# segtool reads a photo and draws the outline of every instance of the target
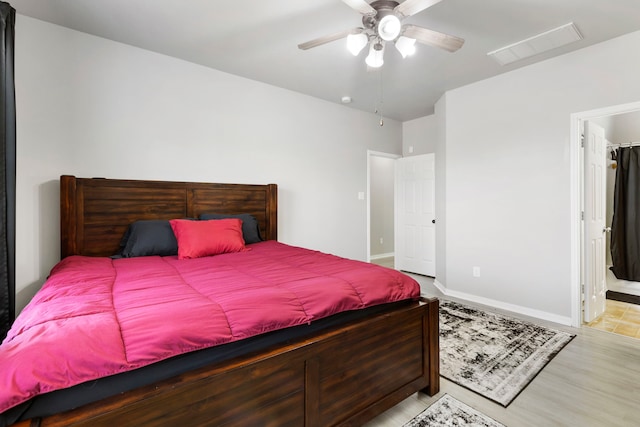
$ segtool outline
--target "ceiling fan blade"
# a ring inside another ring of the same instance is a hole
[[[339,32],[314,39],[298,45],[298,48],[302,50],[307,50],[330,42],[346,37],[351,34],[358,34],[362,32],[363,28],[359,27]]]
[[[422,11],[431,6],[438,3],[443,0],[406,0],[397,6],[396,6],[394,10],[397,13],[405,17],[411,16]]]
[[[373,16],[377,14],[377,11],[364,0],[341,0],[353,9],[364,15],[369,15]]]
[[[454,52],[461,48],[464,43],[464,39],[428,29],[412,25],[404,25],[402,34],[406,37],[413,38],[420,43],[441,48],[450,52]]]

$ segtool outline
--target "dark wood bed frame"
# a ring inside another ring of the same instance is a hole
[[[44,418],[22,421],[20,427],[32,426],[204,426],[297,426],[360,425],[419,390],[433,396],[439,389],[438,300],[430,299],[401,305],[370,317],[318,332],[286,344],[193,371],[65,412]],[[135,220],[195,217],[202,213],[250,213],[258,219],[263,239],[277,239],[277,185],[220,184],[75,178],[63,175],[60,180],[61,196],[61,256],[80,255],[103,256],[117,252],[120,239],[128,224]]]

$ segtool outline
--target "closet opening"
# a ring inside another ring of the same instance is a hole
[[[571,270],[574,280],[572,316],[573,325],[578,327],[584,324],[612,332],[640,338],[640,323],[635,319],[640,311],[640,305],[630,308],[629,303],[640,304],[640,102],[572,114],[572,145],[574,180],[572,191],[576,219],[572,221],[574,241],[572,249],[576,263]],[[631,174],[639,178],[630,194],[631,201],[639,200],[636,207],[634,203],[622,204],[630,198],[625,195],[630,178],[621,175],[627,168],[629,150],[637,154],[638,171]],[[638,226],[633,225],[637,212]],[[632,274],[637,264],[638,275]],[[628,310],[629,318],[621,318]]]
[[[640,111],[613,117],[613,133],[616,141],[607,143],[607,173],[606,177],[607,197],[607,273],[606,277],[607,287],[606,299],[632,303],[640,306],[640,162]]]

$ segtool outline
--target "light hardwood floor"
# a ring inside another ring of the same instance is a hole
[[[588,327],[573,328],[507,313],[513,316],[576,334],[575,338],[543,369],[511,404],[506,408],[441,377],[441,392],[432,398],[422,393],[414,394],[368,423],[367,427],[384,427],[400,426],[421,412],[446,393],[502,423],[509,427],[545,427],[549,426],[586,427],[625,427],[640,426],[640,340]],[[414,275],[420,283],[425,295],[442,297],[432,285],[433,279]],[[498,311],[492,308],[487,310]]]
[[[477,394],[441,378],[441,392],[432,398],[422,393],[415,394],[368,423],[366,427],[390,426],[401,426],[436,401],[442,394],[447,393],[479,411],[510,427],[526,426],[537,427],[550,426],[611,427],[640,426],[640,341],[586,327],[572,331],[578,334],[541,372],[506,409]]]

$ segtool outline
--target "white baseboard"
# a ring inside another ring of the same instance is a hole
[[[526,307],[478,296],[462,292],[447,289],[446,287],[436,280],[434,280],[434,284],[438,290],[447,296],[496,308],[555,323],[567,326],[572,326],[572,317],[560,316],[555,314],[533,309]]]
[[[394,253],[385,253],[383,254],[371,255],[370,258],[372,260],[384,258],[394,257]]]

